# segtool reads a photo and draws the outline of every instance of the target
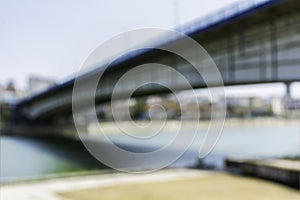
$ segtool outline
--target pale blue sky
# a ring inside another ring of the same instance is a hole
[[[23,87],[27,80],[28,75],[33,74],[58,78],[62,78],[76,71],[89,53],[101,43],[114,35],[124,31],[138,28],[149,27],[172,28],[174,25],[174,0],[150,0],[152,1],[130,0],[125,1],[119,0],[112,0],[108,1],[100,0],[46,0],[42,1],[38,0],[0,0],[0,83],[6,83],[9,79],[14,79],[18,86]],[[181,23],[187,22],[202,16],[238,0],[177,0],[179,18]]]

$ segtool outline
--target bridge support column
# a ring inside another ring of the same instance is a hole
[[[290,98],[291,96],[291,82],[285,82],[286,90],[285,97]]]

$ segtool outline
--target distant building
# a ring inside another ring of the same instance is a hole
[[[272,101],[272,110],[275,115],[282,115],[284,112],[284,106],[281,98],[277,97],[278,98],[273,98]]]
[[[284,102],[284,109],[287,111],[300,110],[300,99],[299,99],[287,98],[289,99],[285,99]]]
[[[0,85],[0,103],[3,103],[11,105],[16,103],[18,100],[23,98],[27,96],[28,96],[28,92],[25,90],[20,89],[16,88],[13,81],[10,81],[6,86]]]
[[[299,117],[300,115],[300,99],[297,99],[289,97],[286,97],[282,98],[274,98],[272,101],[272,109],[275,115],[281,116],[292,117]]]
[[[288,117],[300,117],[300,99],[288,98],[284,98],[283,101],[283,106],[285,110],[285,115]]]
[[[3,98],[4,88],[0,82],[0,103],[3,102],[3,101],[4,96]]]
[[[7,85],[6,87],[2,87],[1,90],[1,102],[3,102],[9,104],[14,104],[17,100],[18,99],[15,87],[13,81],[10,81]]]

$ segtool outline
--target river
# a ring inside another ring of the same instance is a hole
[[[1,146],[0,181],[5,182],[26,179],[38,178],[55,174],[62,174],[72,172],[107,169],[107,167],[99,162],[87,151],[79,140],[60,138],[42,138],[7,136],[0,136],[0,142]],[[289,156],[299,156],[300,152],[299,146],[300,142],[299,123],[282,123],[280,124],[271,124],[264,126],[235,126],[225,127],[217,144],[213,150],[202,162],[207,166],[211,166],[217,169],[223,169],[224,159],[231,156],[263,158]],[[138,152],[150,151],[158,148],[162,146],[172,138],[174,134],[166,132],[149,140],[144,140],[138,143],[131,138],[125,135],[113,134],[109,136],[112,141],[125,149]],[[205,133],[200,131],[194,142],[189,149],[181,158],[171,165],[171,167],[192,167],[198,164],[198,152],[202,142]],[[104,140],[99,136],[94,139],[100,145],[104,145]],[[184,134],[193,134],[187,132]]]

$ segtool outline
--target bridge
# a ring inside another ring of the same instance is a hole
[[[195,40],[204,47],[212,58],[219,70],[225,86],[248,84],[282,82],[289,86],[291,82],[300,81],[300,3],[296,0],[273,0],[245,6],[238,4],[234,7],[223,11],[202,20],[197,20],[181,28],[183,32]],[[194,88],[204,88],[208,86],[202,76],[197,75],[194,70],[187,61],[169,52],[152,48],[141,51],[135,51],[114,61],[104,73],[102,77],[102,85],[97,88],[95,100],[97,104],[110,101],[114,86],[122,75],[138,65],[149,63],[163,63],[181,72]],[[54,122],[57,118],[72,114],[72,92],[75,81],[75,77],[56,85],[40,93],[18,102],[14,110],[16,123],[23,122],[30,124],[45,122]],[[152,77],[152,82],[170,80],[176,89],[185,89],[180,86],[180,82],[170,75],[157,68],[150,69],[146,71],[134,74],[131,79],[123,84],[122,92],[125,94],[129,93],[131,88],[138,84],[137,78],[142,79]],[[168,92],[168,89],[155,85],[149,85],[138,90],[134,95],[141,96]],[[169,40],[161,37],[158,46],[163,47],[173,46],[183,51],[193,51],[188,47],[181,46],[181,39]],[[101,65],[91,71],[81,74],[79,78],[82,84],[98,76],[99,73],[103,73]],[[209,85],[218,86],[218,84],[211,81]],[[205,75],[209,77],[209,72]]]

